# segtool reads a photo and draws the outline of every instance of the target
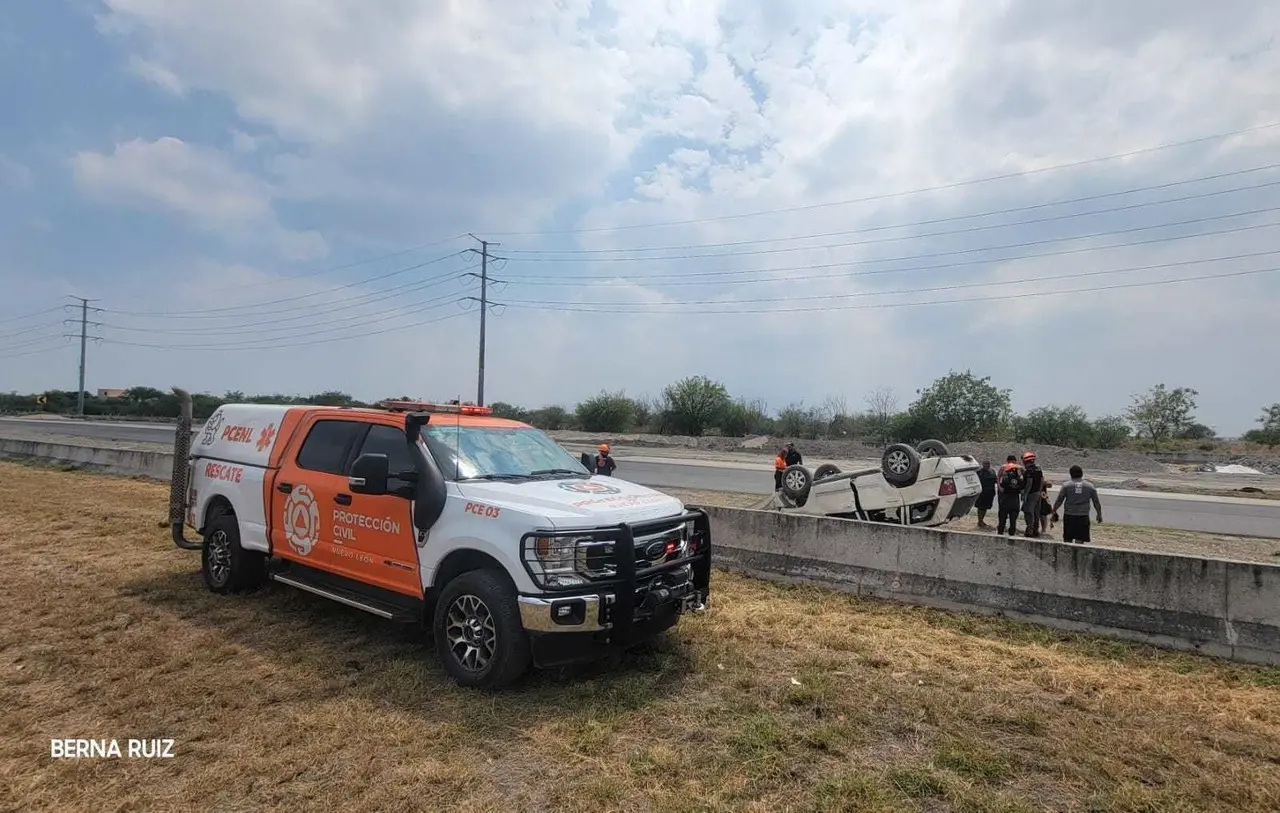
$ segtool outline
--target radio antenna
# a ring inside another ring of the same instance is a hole
[[[460,447],[460,433],[461,405],[455,417],[455,482],[460,479],[460,458],[461,454]],[[457,402],[460,406],[462,402],[460,394]]]

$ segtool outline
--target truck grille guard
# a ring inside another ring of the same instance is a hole
[[[180,410],[175,432],[169,508],[169,522],[174,543],[180,548],[187,550],[199,550],[202,546],[201,541],[186,540],[184,530],[187,505],[189,463],[188,459],[191,441],[191,429],[193,418],[193,401],[190,393],[174,386],[173,391],[179,400]]]
[[[692,589],[705,595],[709,590],[712,548],[709,514],[702,509],[687,507],[684,514],[596,529],[543,530],[526,533],[521,537],[521,561],[531,579],[547,594],[597,593],[608,610],[608,620],[614,641],[629,641],[636,616],[638,593],[646,591],[654,578],[688,567],[692,568]],[[612,542],[612,553],[603,554],[616,571],[613,577],[594,578],[576,574],[589,580],[582,584],[550,585],[545,582],[546,574],[532,567],[538,561],[534,547],[539,539],[589,538],[592,546]],[[693,530],[685,539],[684,551],[675,558],[641,567],[637,561],[643,553],[636,545],[636,539],[688,524],[693,523]],[[615,594],[610,602],[603,595],[611,590]]]

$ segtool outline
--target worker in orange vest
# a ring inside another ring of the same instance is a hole
[[[783,473],[787,466],[786,459],[786,449],[781,449],[777,454],[774,461],[775,471],[774,475],[775,491],[781,490],[782,484]]]
[[[598,453],[595,458],[594,463],[595,473],[605,476],[613,476],[613,472],[617,468],[617,464],[611,456],[609,445],[603,443],[598,446]]]

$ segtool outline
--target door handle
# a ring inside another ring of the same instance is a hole
[[[350,505],[352,501],[352,495],[344,493],[339,493],[334,498],[335,502],[341,505]]]
[[[290,494],[293,489],[293,485],[290,483],[280,482],[276,487],[279,492],[286,494]]]

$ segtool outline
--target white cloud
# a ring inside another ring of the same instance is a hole
[[[317,257],[325,254],[324,240],[318,233],[291,231],[280,226],[272,208],[270,186],[253,175],[236,169],[226,156],[214,150],[191,145],[170,136],[151,141],[136,139],[116,145],[110,154],[83,150],[72,159],[75,181],[84,194],[103,202],[180,215],[201,228],[233,234],[264,234],[284,257],[296,259]]]
[[[367,256],[449,234],[589,229],[678,220],[704,221],[666,228],[595,231],[573,237],[494,235],[512,260],[495,274],[513,284],[494,299],[632,302],[767,300],[743,310],[831,305],[831,310],[711,315],[659,305],[640,315],[511,309],[490,321],[489,397],[566,404],[602,387],[654,392],[677,375],[710,372],[741,393],[780,403],[843,392],[852,403],[883,384],[905,395],[950,369],[970,367],[1015,390],[1020,407],[1075,400],[1100,413],[1123,407],[1130,392],[1164,377],[1184,386],[1236,375],[1232,397],[1213,401],[1211,422],[1239,429],[1280,392],[1224,347],[1264,346],[1280,290],[1269,277],[956,305],[896,307],[912,303],[1109,284],[1110,276],[1025,284],[1012,281],[1219,256],[1271,244],[1275,229],[1067,255],[1072,246],[1178,236],[1190,227],[1090,238],[1091,233],[1280,205],[1275,186],[1134,211],[964,233],[962,229],[1275,179],[1266,173],[1090,203],[914,227],[885,228],[1158,184],[1273,162],[1280,128],[1061,171],[1048,167],[1280,120],[1280,51],[1271,44],[1280,9],[1257,0],[1005,3],[814,0],[785,4],[632,0],[625,2],[354,3],[343,0],[106,0],[101,30],[127,50],[131,70],[194,103],[201,90],[237,111],[226,125],[234,156],[173,139],[128,142],[76,159],[81,186],[113,201],[172,211],[221,234],[267,233],[272,249],[300,257],[314,238],[279,226],[284,212],[315,225],[328,242]],[[281,388],[343,387],[372,395],[408,388],[407,375],[447,390],[473,387],[474,316],[428,328],[282,355]],[[639,262],[536,262],[518,249],[601,249],[722,243],[862,229],[859,235],[738,247],[733,250],[857,243],[777,253]],[[209,356],[210,387],[244,388],[245,367]],[[626,283],[536,286],[534,277],[589,273]],[[662,284],[654,275],[741,271],[698,286]],[[1020,171],[1021,177],[904,196],[895,193]],[[1114,274],[1114,281],[1195,275],[1202,268]],[[180,371],[189,360],[156,352],[142,355],[153,369]],[[882,292],[994,281],[998,287],[888,295]],[[829,278],[783,281],[765,269],[847,265],[792,274]],[[1006,350],[998,331],[1015,326],[1025,344]],[[1043,246],[983,254],[978,248],[1037,241]],[[791,208],[767,217],[709,220],[736,213]],[[266,267],[267,260],[244,248],[243,264]],[[301,284],[272,283],[271,291],[307,291]],[[752,271],[776,281],[742,285]],[[1195,327],[1173,310],[1195,308]],[[1243,217],[1201,229],[1251,223]]]

